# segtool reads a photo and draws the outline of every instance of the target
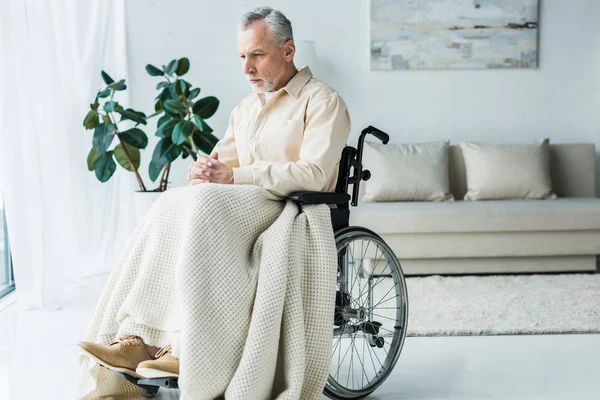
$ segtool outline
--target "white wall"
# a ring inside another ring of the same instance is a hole
[[[539,69],[391,71],[369,71],[369,24],[370,2],[366,0],[314,0],[292,1],[272,0],[267,4],[282,11],[292,22],[296,39],[314,40],[321,67],[316,76],[337,90],[347,102],[353,121],[353,129],[350,144],[355,145],[361,129],[370,124],[389,132],[392,142],[412,142],[442,139],[505,142],[525,142],[548,136],[552,142],[594,142],[600,148],[600,0],[554,0],[540,1]],[[250,89],[241,71],[236,42],[236,22],[244,12],[263,3],[255,1],[127,0],[128,47],[133,108],[152,111],[157,79],[149,77],[144,70],[146,63],[165,64],[171,59],[186,56],[192,61],[187,80],[202,89],[201,96],[215,95],[222,101],[218,112],[209,121],[218,137],[222,137],[231,110]],[[188,161],[178,160],[170,174],[174,185],[184,184]],[[143,160],[146,164],[152,153],[147,151]]]

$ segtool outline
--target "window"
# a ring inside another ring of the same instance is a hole
[[[6,219],[4,211],[4,204],[2,195],[0,191],[0,298],[9,293],[15,289],[15,285],[13,277],[12,264],[12,259],[9,246],[7,226],[6,225]]]

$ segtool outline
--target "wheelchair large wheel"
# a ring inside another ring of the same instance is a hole
[[[406,337],[408,314],[408,300],[405,279],[398,259],[386,243],[375,233],[365,228],[351,226],[338,231],[335,235],[338,257],[338,276],[333,333],[332,358],[329,377],[323,394],[333,399],[358,399],[366,397],[382,384],[389,375],[396,363],[400,354]]]

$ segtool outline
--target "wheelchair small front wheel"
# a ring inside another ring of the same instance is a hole
[[[333,399],[358,399],[366,397],[379,387],[390,374],[400,355],[406,335],[408,318],[408,299],[405,280],[399,261],[389,246],[375,233],[365,228],[352,226],[339,230],[335,235],[338,258],[338,272],[336,302],[333,326],[332,360],[330,368],[330,374],[324,390],[326,396]]]

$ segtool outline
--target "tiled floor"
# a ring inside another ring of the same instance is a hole
[[[370,398],[375,399],[574,399],[600,399],[600,335],[552,335],[546,336],[436,337],[432,338],[407,338],[402,355],[390,377]],[[0,362],[0,400],[57,400],[72,399],[72,386],[76,370],[76,344],[82,337],[92,312],[91,308],[82,307],[52,312],[23,312],[10,319],[11,308],[0,313]],[[165,391],[161,390],[160,399],[178,399],[177,391]],[[11,344],[5,333],[10,330],[14,333]]]

